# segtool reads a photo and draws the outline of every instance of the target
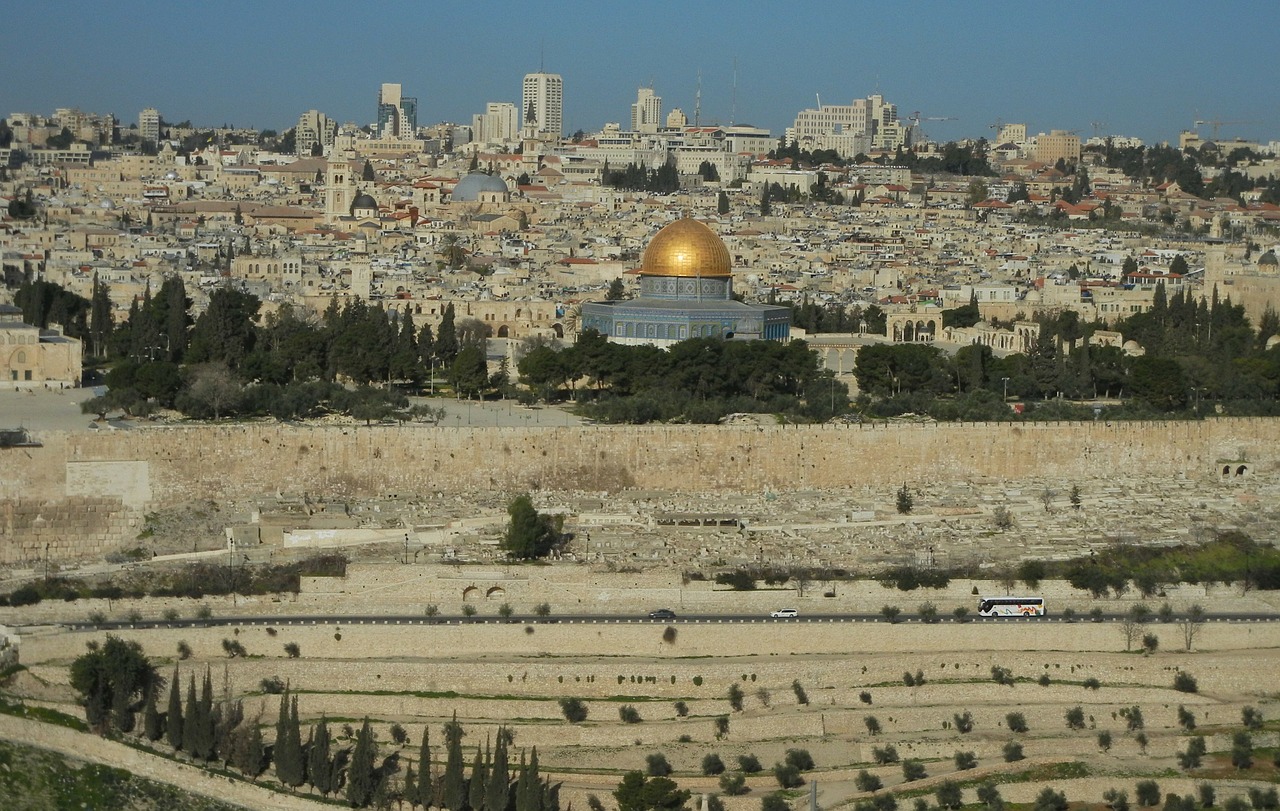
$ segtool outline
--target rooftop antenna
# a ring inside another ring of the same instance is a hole
[[[540,44],[540,60],[539,71],[540,73],[545,72],[545,39],[543,39]]]
[[[695,95],[695,128],[700,126],[700,112],[701,90],[701,70],[699,69],[697,73],[697,87]]]
[[[731,109],[730,125],[736,124],[736,102],[738,71],[738,63],[736,55],[733,60],[733,87]]]

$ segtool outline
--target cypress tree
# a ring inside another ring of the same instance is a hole
[[[293,759],[292,781],[289,785],[296,788],[306,780],[306,762],[303,751],[300,734],[300,725],[298,709],[298,700],[295,694],[291,699],[289,726],[289,744],[291,755]]]
[[[435,341],[433,332],[430,324],[424,324],[417,338],[417,345],[419,357],[423,363],[430,364],[431,360],[434,356],[435,348]]]
[[[255,721],[238,729],[231,737],[230,751],[228,757],[232,765],[251,779],[255,779],[263,770],[264,742],[259,724]]]
[[[123,357],[128,356],[132,350],[132,336],[134,327],[140,311],[139,303],[135,295],[131,300],[128,318],[118,328],[113,330],[109,341],[111,350],[116,356]]]
[[[108,285],[100,282],[95,270],[93,282],[93,289],[91,301],[90,330],[91,348],[92,356],[100,358],[105,357],[108,339],[111,334],[113,326],[113,317]]]
[[[207,667],[202,686],[199,714],[199,738],[203,759],[212,761],[216,756],[216,738],[218,718],[213,702],[213,690],[210,670]]]
[[[431,806],[434,802],[434,788],[431,773],[431,754],[429,740],[429,725],[424,725],[422,740],[419,755],[419,769],[416,795],[406,796],[412,802],[416,802],[425,807]]]
[[[281,696],[279,711],[275,727],[275,741],[272,752],[276,775],[283,785],[290,785],[289,778],[292,774],[289,726],[290,721],[289,708],[289,689],[287,685]]]
[[[503,811],[507,808],[509,796],[509,775],[507,751],[507,747],[504,728],[499,728],[497,742],[489,768],[488,779],[485,795],[485,807],[491,811]]]
[[[184,714],[183,733],[183,744],[182,749],[195,759],[201,759],[203,755],[199,739],[199,730],[201,726],[200,711],[200,705],[196,697],[196,690],[194,674],[190,674]]]
[[[458,354],[459,348],[455,322],[455,309],[453,303],[448,303],[445,308],[442,315],[442,320],[437,331],[434,346],[435,356],[446,365],[451,364]]]
[[[407,765],[403,785],[403,794],[404,800],[410,804],[411,808],[415,808],[420,804],[418,798],[418,789],[417,782],[412,762],[410,760]]]
[[[334,790],[333,769],[333,763],[331,753],[331,737],[326,720],[323,715],[318,725],[314,728],[307,754],[308,768],[308,774],[312,786],[326,796]]]
[[[165,721],[166,727],[166,739],[169,745],[176,751],[182,749],[183,739],[183,719],[180,688],[179,670],[175,664],[174,673],[171,684]]]
[[[528,770],[524,752],[522,749],[517,775],[518,774],[515,790],[515,811],[524,811],[528,803]]]
[[[400,314],[400,328],[394,340],[394,348],[390,362],[390,376],[395,379],[415,381],[421,378],[421,365],[419,358],[417,335],[411,310],[407,308]]]
[[[468,789],[468,806],[471,811],[482,811],[485,807],[485,800],[488,780],[486,763],[488,745],[486,745],[486,752],[483,758],[479,746],[477,748],[471,771]]]
[[[164,733],[164,727],[156,705],[155,686],[150,686],[146,692],[143,729],[144,734],[149,741],[157,741]]]
[[[464,766],[461,745],[463,734],[461,727],[457,722],[455,712],[452,721],[445,726],[445,731],[447,750],[446,764],[442,784],[442,800],[444,807],[451,811],[464,811],[466,804],[466,787],[463,777]]]
[[[180,362],[185,351],[191,319],[187,311],[191,303],[185,293],[185,286],[180,276],[175,275],[166,280],[161,291],[165,300],[165,323],[161,325],[167,338],[168,358],[171,362]]]
[[[133,730],[135,722],[135,715],[132,708],[132,696],[128,683],[122,679],[115,683],[111,699],[111,721],[116,730],[127,733]]]
[[[131,345],[128,350],[133,359],[140,362],[148,359],[151,347],[157,346],[160,326],[155,322],[156,307],[153,302],[149,284],[145,287],[143,299],[137,314],[137,322],[132,325],[131,336]]]
[[[542,780],[539,771],[538,757],[536,747],[532,747],[529,765],[529,781],[527,801],[528,805],[527,811],[543,811],[544,801]]]
[[[366,805],[371,798],[376,787],[376,775],[374,769],[377,746],[367,717],[363,723],[356,742],[347,771],[346,798],[352,805],[358,807]]]
[[[243,700],[232,701],[221,702],[215,709],[215,750],[223,760],[230,760],[230,754],[238,732],[242,730],[245,719]],[[229,696],[229,687],[223,694]],[[251,723],[256,725],[258,719],[254,719]]]
[[[305,764],[302,757],[300,731],[297,725],[297,715],[296,698],[291,699],[288,687],[282,695],[278,719],[276,725],[276,739],[273,751],[276,774],[282,784],[295,788],[303,782],[305,775]]]

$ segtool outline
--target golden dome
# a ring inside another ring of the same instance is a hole
[[[731,277],[731,259],[725,244],[706,224],[690,218],[683,218],[664,227],[654,236],[645,250],[640,271],[642,275],[669,277]]]

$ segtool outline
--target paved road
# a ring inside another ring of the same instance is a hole
[[[177,620],[107,621],[97,624],[86,622],[65,622],[59,624],[75,630],[101,629],[106,630],[229,626],[348,625],[449,625],[472,624],[634,624],[638,625],[687,624],[759,624],[889,623],[881,614],[808,615],[798,618],[778,619],[756,615],[683,615],[675,619],[665,620],[604,614],[585,614],[544,618],[526,615],[513,615],[509,618],[485,617],[402,615],[336,615],[215,616],[207,618],[182,618]],[[1048,616],[1040,618],[991,618],[971,617],[961,620],[951,617],[938,617],[937,624],[977,623],[1002,626],[1035,623],[1083,623],[1095,621],[1090,617],[1065,619],[1061,617]],[[1280,613],[1215,613],[1205,617],[1206,622],[1280,622]],[[927,624],[917,616],[897,618],[896,624],[916,625]],[[1124,613],[1103,614],[1102,622],[1117,622],[1124,619]],[[1182,616],[1177,615],[1167,624],[1152,618],[1146,625],[1177,625]]]

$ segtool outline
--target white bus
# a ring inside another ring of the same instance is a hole
[[[984,597],[980,602],[978,610],[979,617],[1036,617],[1045,615],[1045,606],[1043,597]]]

